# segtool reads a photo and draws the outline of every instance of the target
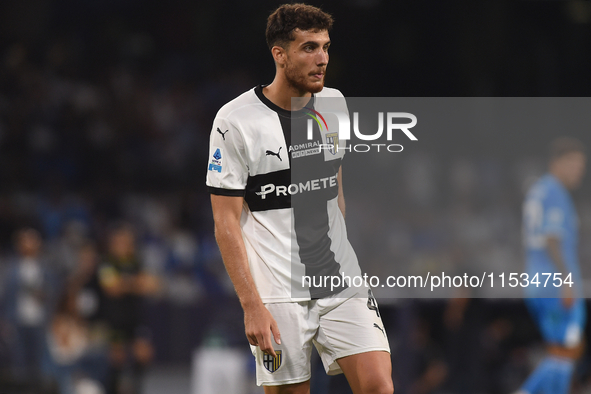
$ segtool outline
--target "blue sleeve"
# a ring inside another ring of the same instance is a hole
[[[542,202],[543,206],[543,214],[541,230],[542,234],[555,236],[562,238],[565,233],[565,223],[567,208],[563,196],[555,190],[552,190]]]

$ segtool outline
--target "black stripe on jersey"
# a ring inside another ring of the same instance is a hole
[[[226,196],[229,196],[242,197],[246,194],[244,189],[240,190],[236,189],[226,189],[208,186],[208,190],[210,194]]]
[[[292,195],[292,204],[294,219],[294,224],[300,259],[305,266],[305,275],[312,277],[339,276],[340,264],[336,261],[334,253],[331,249],[332,241],[329,236],[329,216],[327,202],[338,196],[338,186],[319,190],[320,193],[300,193]],[[311,179],[336,177],[341,163],[340,159],[326,161],[324,151],[319,154],[306,156],[291,160],[291,182],[295,184]],[[310,117],[292,119],[291,126],[296,129],[291,131],[291,145],[301,144],[307,142],[307,121]],[[310,286],[309,290],[311,298],[317,299],[341,292],[344,288],[334,289]],[[316,123],[313,123],[313,140],[322,141],[321,132]]]
[[[299,248],[299,256],[301,261],[305,266],[305,275],[314,278],[322,278],[326,276],[339,276],[340,265],[336,261],[334,253],[331,249],[332,241],[328,236],[329,224],[329,217],[327,207],[327,201],[321,197],[316,199],[304,199],[308,201],[295,202],[292,204],[294,217],[294,226],[296,233],[296,237]],[[331,290],[330,288],[314,287],[310,287],[310,294],[312,299],[322,298],[339,292],[345,288]],[[312,283],[318,283],[314,279]],[[293,197],[292,201],[298,199]]]
[[[273,185],[273,188],[280,186],[288,187],[291,182],[291,177],[289,169],[279,171],[257,175],[248,177],[246,188],[245,200],[252,212],[278,209],[291,208],[291,197],[289,193],[279,194],[275,191],[262,195],[263,187],[267,185]]]
[[[291,141],[292,140],[291,135],[291,124],[292,120],[290,117],[280,116],[279,117],[279,118],[285,141],[287,149],[286,153],[288,157],[290,165],[290,169],[291,168],[292,160],[290,149]]]

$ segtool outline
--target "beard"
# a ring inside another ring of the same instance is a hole
[[[286,64],[284,73],[288,84],[296,90],[302,92],[318,93],[322,90],[324,86],[324,82],[326,74],[326,69],[323,70],[324,73],[322,79],[317,82],[309,82],[309,75],[305,74],[300,71],[289,61]]]

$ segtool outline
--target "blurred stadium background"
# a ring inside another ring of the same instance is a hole
[[[75,370],[76,344],[71,345],[71,358],[61,359],[46,348],[54,335],[56,308],[84,257],[85,246],[94,245],[99,263],[111,254],[108,241],[114,225],[123,221],[133,226],[135,255],[143,270],[158,282],[142,299],[135,335],[151,344],[150,367],[121,374],[140,381],[143,393],[263,392],[253,384],[253,365],[243,331],[242,313],[226,275],[214,240],[210,205],[204,182],[211,122],[220,106],[256,84],[271,82],[275,70],[264,40],[266,17],[280,2],[100,0],[3,0],[0,9],[0,394],[56,392],[38,373],[49,361],[55,380]],[[587,1],[439,1],[329,0],[315,3],[336,17],[326,84],[340,89],[347,96],[589,96],[591,92],[591,3]],[[420,152],[401,157],[392,175],[401,186],[387,215],[374,211],[360,191],[347,190],[350,236],[362,264],[391,259],[413,265],[445,260],[452,269],[478,269],[499,261],[521,269],[520,210],[525,180],[544,172],[548,141],[557,136],[525,129],[521,135],[504,135],[501,129],[493,135],[459,132],[442,141],[421,143]],[[401,300],[381,304],[393,351],[394,380],[397,393],[507,393],[516,389],[541,356],[541,340],[521,301],[456,298],[449,300]],[[15,373],[14,348],[20,325],[11,294],[14,264],[24,258],[17,234],[23,228],[35,228],[42,236],[40,254],[34,257],[53,278],[35,307],[45,319],[32,318],[25,326],[42,331],[41,342],[28,341],[28,354],[36,363],[24,363],[25,374]],[[582,224],[581,265],[591,265],[591,184],[590,177],[575,195]],[[324,377],[314,360],[313,392],[346,393],[344,377]],[[588,351],[577,370],[573,393],[591,393],[591,355]],[[591,131],[582,129],[577,137],[591,147]],[[106,366],[113,350],[104,347],[102,362]],[[92,394],[91,385],[77,387]]]

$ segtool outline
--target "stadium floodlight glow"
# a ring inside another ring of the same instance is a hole
[[[411,113],[403,112],[387,112],[385,117],[386,119],[386,132],[387,140],[392,140],[393,130],[401,130],[410,140],[417,141],[416,136],[408,130],[417,125],[417,117]],[[358,139],[366,141],[371,141],[379,139],[382,135],[384,130],[384,112],[378,112],[378,129],[376,133],[370,135],[361,133],[359,129],[359,112],[353,112],[353,132]],[[323,111],[324,116],[331,114],[336,117],[338,124],[339,139],[344,140],[351,140],[351,127],[348,114],[340,111]],[[308,140],[313,140],[313,133],[312,129],[313,125],[312,118],[307,121],[307,136]],[[326,131],[328,131],[328,126],[322,115],[314,110],[314,114],[310,113],[308,115],[314,118],[321,128],[321,123],[315,115],[319,115],[323,121],[326,127]],[[394,123],[394,119],[408,119],[411,123]]]

